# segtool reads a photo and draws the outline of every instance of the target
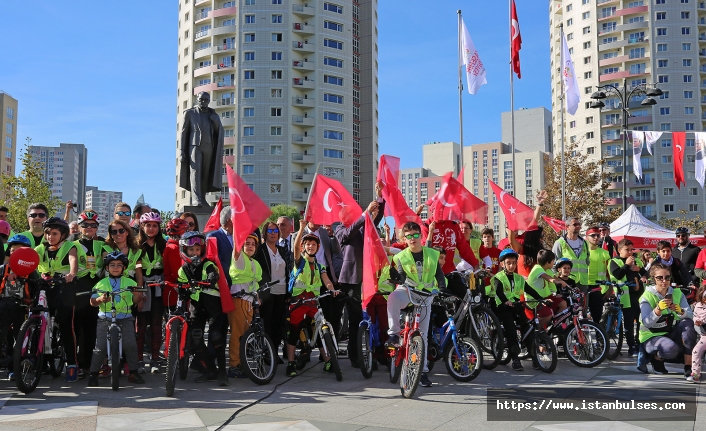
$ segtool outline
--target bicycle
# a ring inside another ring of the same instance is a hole
[[[482,370],[483,355],[481,349],[476,341],[469,337],[458,334],[453,315],[454,305],[458,298],[443,290],[440,295],[434,298],[432,306],[432,315],[430,321],[428,355],[428,365],[443,358],[448,373],[457,381],[467,382],[476,378]],[[435,316],[434,306],[443,309],[446,322],[438,328],[433,325]]]
[[[533,318],[529,320],[529,324],[528,328],[523,334],[520,325],[516,324],[515,330],[517,331],[519,336],[517,340],[520,352],[527,352],[527,356],[531,356],[536,360],[536,364],[540,370],[546,373],[551,373],[555,370],[558,360],[556,345],[546,332],[542,329],[537,311],[538,306],[533,309]],[[547,304],[547,300],[527,300],[514,302],[523,304],[526,308],[528,303],[543,304]],[[506,347],[503,357],[509,358],[509,347]]]
[[[359,325],[358,334],[358,357],[362,376],[367,379],[371,377],[375,368],[374,364],[375,360],[374,355],[375,349],[381,346],[381,336],[378,322],[373,322],[366,310],[363,310],[363,319]],[[374,294],[383,296],[383,293],[378,292]]]
[[[107,355],[110,360],[111,366],[111,383],[112,389],[117,391],[119,388],[120,366],[120,361],[122,357],[122,332],[120,327],[117,323],[116,297],[125,292],[146,292],[146,289],[133,286],[115,291],[105,291],[93,290],[92,293],[100,295],[105,294],[109,295],[111,306],[110,316],[111,322],[108,328],[107,335]]]
[[[615,360],[620,354],[624,338],[623,317],[622,307],[620,300],[623,293],[623,288],[634,287],[636,283],[619,283],[606,280],[597,281],[597,285],[605,285],[613,288],[614,294],[607,298],[604,303],[604,309],[600,321],[608,339],[609,346],[606,356],[609,360]]]
[[[241,367],[244,373],[255,383],[261,385],[269,383],[276,374],[276,369],[278,364],[277,353],[277,348],[265,332],[260,315],[260,307],[258,293],[267,290],[279,282],[278,280],[262,285],[258,291],[253,292],[239,291],[231,296],[240,298],[247,297],[252,298],[253,316],[249,329],[244,332],[240,339],[240,359],[241,363],[247,366]]]
[[[35,287],[33,294],[33,305],[30,309],[28,318],[22,325],[18,334],[13,353],[13,369],[15,373],[17,389],[26,394],[33,392],[40,380],[46,355],[48,355],[49,373],[54,377],[59,377],[63,371],[65,360],[64,350],[61,341],[61,333],[55,317],[51,315],[47,300],[46,292],[50,289],[56,289],[66,283],[62,274],[49,279],[42,279],[30,280],[17,277],[20,284],[27,282]]]
[[[312,302],[316,304],[317,309],[313,321],[313,327],[307,324],[303,324],[300,334],[300,339],[297,344],[298,350],[295,354],[295,362],[297,369],[303,369],[310,357],[312,351],[319,339],[323,342],[324,355],[329,356],[332,368],[337,381],[342,381],[342,374],[338,360],[338,347],[336,337],[330,324],[325,318],[320,305],[320,299],[332,295],[333,291],[329,291],[322,294],[317,297],[301,299],[293,303],[294,307],[292,310],[308,302]]]

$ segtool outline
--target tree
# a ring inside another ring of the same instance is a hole
[[[177,213],[173,211],[164,211],[160,210],[160,216],[162,221],[161,226],[162,230],[166,228],[167,224],[171,219],[175,218]]]
[[[51,190],[52,186],[51,179],[47,180],[43,178],[44,166],[42,162],[34,159],[31,154],[30,138],[27,139],[21,161],[22,169],[19,176],[3,174],[1,181],[5,195],[2,204],[9,209],[7,220],[15,232],[27,231],[27,208],[34,203],[42,203],[48,208],[49,212],[48,216],[52,216],[63,210],[64,204],[59,197],[53,196]]]
[[[602,222],[613,222],[622,212],[619,208],[608,212],[605,196],[605,192],[610,184],[610,173],[604,169],[605,160],[588,161],[581,155],[578,143],[571,143],[565,149],[565,175],[566,181],[562,183],[561,168],[561,155],[545,159],[545,189],[548,193],[548,197],[544,204],[542,214],[555,219],[562,219],[562,188],[565,188],[566,208],[566,217],[578,217],[584,225],[592,225]],[[551,246],[558,236],[551,227],[545,225],[544,232],[544,239],[547,245]]]
[[[298,228],[299,219],[302,217],[300,211],[295,207],[290,205],[282,204],[271,207],[272,214],[265,222],[276,222],[278,218],[283,216],[291,218],[293,222],[295,232]]]
[[[668,229],[675,229],[679,227],[687,227],[692,234],[702,234],[706,228],[706,220],[702,220],[700,215],[691,215],[686,209],[682,209],[677,212],[681,215],[680,216],[672,217],[667,217],[667,215],[662,212],[660,219],[660,224]]]

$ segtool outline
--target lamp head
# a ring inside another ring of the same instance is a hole
[[[660,89],[655,87],[656,88],[651,88],[646,91],[647,96],[652,97],[657,97],[662,95],[663,93],[664,92]]]
[[[605,103],[600,100],[596,100],[592,102],[591,101],[590,108],[596,109],[599,109],[605,107]]]
[[[596,100],[604,99],[606,98],[606,94],[604,92],[600,91],[597,91],[591,94],[590,98]]]
[[[651,97],[647,97],[641,102],[641,106],[650,106],[655,105],[657,104],[656,100]]]

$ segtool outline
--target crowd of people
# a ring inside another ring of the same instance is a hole
[[[189,299],[195,315],[194,327],[209,334],[196,348],[190,367],[200,373],[196,381],[229,385],[229,379],[245,377],[240,359],[240,338],[253,319],[252,298],[234,295],[241,291],[254,292],[267,283],[270,287],[258,294],[264,329],[276,346],[284,345],[276,360],[285,365],[286,376],[296,376],[295,348],[303,322],[318,311],[312,306],[291,307],[294,302],[332,290],[334,294],[321,299],[321,308],[336,333],[348,332],[347,356],[352,367],[358,368],[357,330],[363,317],[362,296],[365,213],[379,226],[386,211],[382,183],[377,183],[376,198],[357,219],[327,227],[301,219],[296,229],[292,218],[280,217],[249,234],[241,249],[235,249],[230,206],[220,212],[220,229],[201,234],[196,216],[188,212],[170,220],[162,220],[158,211],[144,204],[133,208],[123,202],[116,205],[113,220],[100,220],[93,209],[81,211],[75,226],[50,215],[46,206],[38,202],[27,209],[27,230],[14,234],[7,222],[7,208],[0,207],[0,238],[7,248],[0,294],[0,335],[13,341],[26,314],[26,299],[9,298],[1,291],[17,280],[8,264],[11,254],[24,247],[33,247],[40,257],[36,273],[29,278],[63,276],[67,284],[48,299],[62,333],[61,341],[66,355],[66,382],[88,377],[88,386],[98,386],[101,376],[110,376],[110,366],[121,366],[130,383],[143,384],[142,374],[163,371],[163,328],[168,312],[176,306],[178,295],[172,284],[199,281],[203,287]],[[365,310],[382,328],[382,340],[388,347],[400,344],[400,310],[408,305],[407,289],[433,291],[447,287],[452,272],[482,269],[489,275],[482,281],[491,306],[505,327],[526,326],[536,311],[543,326],[567,307],[566,296],[575,288],[587,294],[589,317],[600,323],[605,300],[617,292],[599,283],[603,280],[633,283],[621,296],[628,358],[637,355],[637,368],[646,374],[648,362],[658,374],[667,372],[663,361],[683,361],[686,380],[700,381],[700,358],[706,348],[706,334],[696,343],[706,317],[706,290],[699,288],[694,312],[682,290],[672,284],[688,286],[706,278],[706,252],[690,244],[688,228],[676,230],[677,246],[660,240],[655,257],[650,251],[637,252],[630,240],[613,241],[608,223],[587,226],[575,216],[566,220],[566,231],[551,247],[544,243],[540,217],[547,193],[537,195],[536,227],[524,232],[508,231],[505,248],[497,247],[493,229],[484,228],[477,239],[471,222],[464,220],[410,221],[392,231],[385,222],[382,241],[391,263],[379,276],[382,295],[376,295]],[[122,329],[124,364],[106,363],[106,335],[113,300]],[[512,370],[524,370],[514,331],[506,331]],[[333,370],[324,349],[320,350],[325,373]],[[428,333],[429,312],[419,321],[422,334]],[[217,253],[206,255],[208,237],[215,241]],[[96,235],[100,223],[108,223],[107,238]],[[145,289],[113,296],[109,293],[137,286]],[[431,386],[425,363],[420,386]],[[347,328],[340,328],[344,304],[347,308]],[[10,363],[7,377],[15,376]],[[696,359],[692,368],[692,349]]]

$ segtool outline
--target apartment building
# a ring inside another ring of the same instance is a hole
[[[434,191],[429,195],[426,183],[424,182],[431,173],[429,169],[421,168],[408,168],[400,170],[400,189],[409,207],[415,209],[421,204],[425,203],[428,198],[434,195]],[[422,187],[424,191],[420,193],[420,187]]]
[[[34,160],[40,161],[43,165],[42,175],[45,180],[51,183],[52,195],[58,197],[64,202],[70,199],[78,205],[77,210],[83,210],[85,206],[87,165],[87,148],[82,144],[75,144],[61,143],[58,147],[42,146],[31,146],[31,153]],[[63,217],[63,208],[60,215]]]
[[[582,157],[604,158],[613,180],[606,196],[611,207],[622,207],[623,181],[627,181],[627,203],[634,203],[647,218],[654,220],[677,215],[679,210],[685,210],[691,215],[704,217],[706,213],[704,194],[695,179],[694,158],[694,136],[688,132],[704,130],[706,95],[706,2],[694,0],[585,0],[564,1],[552,0],[549,7],[551,40],[552,108],[555,147],[560,144],[561,81],[560,58],[561,46],[560,25],[562,25],[574,63],[582,98],[576,114],[563,116],[566,142],[579,142]],[[645,95],[632,93],[629,104],[628,130],[664,131],[662,137],[655,145],[654,157],[644,151],[641,159],[644,181],[637,181],[633,173],[631,152],[625,167],[623,160],[623,107],[619,98],[608,92],[605,105],[601,110],[590,108],[590,96],[599,85],[626,86],[628,94],[639,85],[656,83],[664,93],[653,107],[640,105]],[[674,185],[671,131],[687,131],[687,138],[684,165],[687,185],[680,190]]]
[[[99,190],[98,187],[92,186],[86,186],[85,203],[85,208],[93,209],[99,215],[99,226],[97,234],[101,236],[106,237],[108,233],[108,224],[113,218],[113,212],[117,203],[122,202],[122,192]]]
[[[304,208],[315,172],[340,180],[362,205],[372,200],[378,158],[377,35],[377,0],[329,1],[235,0],[226,2],[215,0],[179,0],[179,13],[176,151],[178,157],[181,125],[184,110],[193,107],[198,92],[205,91],[211,95],[211,106],[218,113],[225,130],[224,163],[228,163],[267,204],[272,205],[284,203]],[[177,162],[176,195],[177,209],[188,203],[186,191],[178,187],[179,166]],[[223,192],[208,194],[207,199],[213,203],[222,195],[227,197],[227,181],[223,164]]]
[[[0,160],[0,173],[7,175],[15,175],[17,145],[18,101],[8,94],[0,90],[0,142],[4,143],[4,155]]]
[[[543,107],[538,107],[534,108],[521,108],[514,111],[515,147],[517,151],[540,151],[548,153],[553,153],[553,142],[552,115],[550,111]],[[501,141],[505,143],[512,143],[512,117],[510,111],[501,112]],[[468,164],[464,156],[465,163]]]

